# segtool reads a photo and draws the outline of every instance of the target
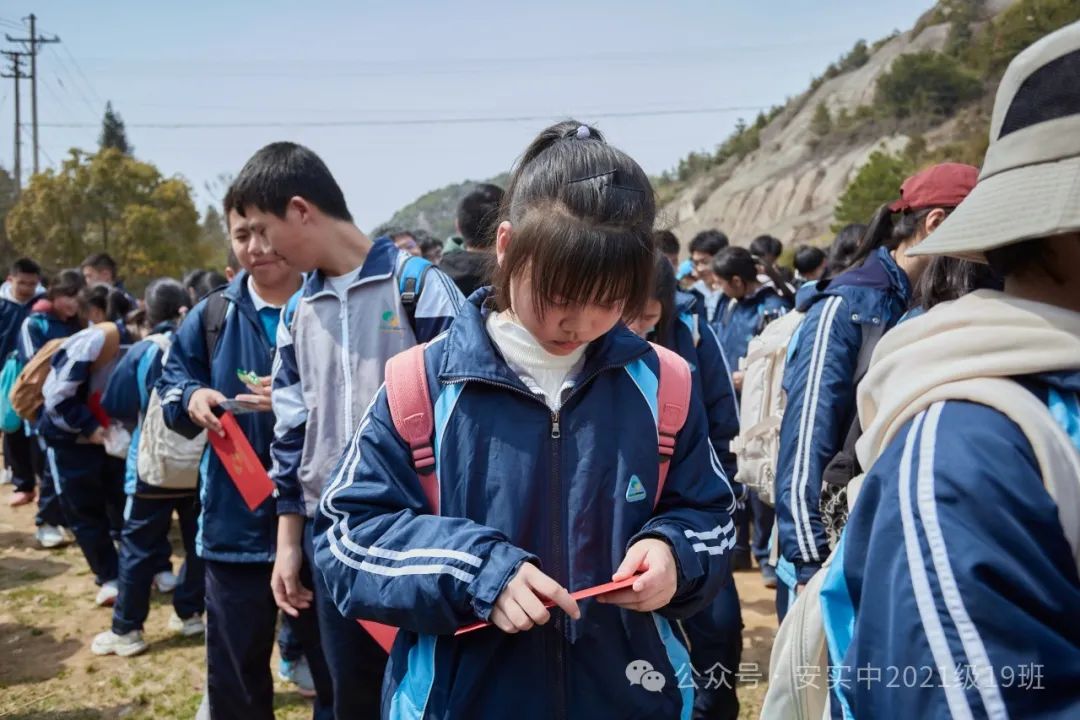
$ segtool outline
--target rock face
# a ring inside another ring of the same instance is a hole
[[[787,243],[813,241],[828,236],[835,202],[873,151],[883,149],[891,152],[903,149],[909,139],[903,135],[890,135],[829,150],[820,148],[810,123],[819,104],[825,104],[833,118],[843,109],[852,114],[860,106],[873,104],[877,80],[901,54],[942,49],[948,37],[949,24],[927,26],[916,36],[912,30],[896,36],[877,49],[862,67],[826,81],[807,96],[796,99],[761,132],[759,148],[739,161],[733,159],[696,180],[663,209],[661,219],[686,244],[697,232],[709,228],[721,228],[736,244],[746,245],[759,234],[770,233]],[[1013,0],[993,0],[984,6],[991,16],[1008,7]]]

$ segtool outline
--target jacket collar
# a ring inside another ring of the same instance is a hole
[[[478,380],[507,385],[529,392],[517,374],[508,366],[486,331],[486,318],[494,311],[492,305],[493,292],[490,287],[477,290],[463,306],[443,341],[447,344],[438,373],[441,382]],[[585,353],[585,363],[580,378],[588,379],[607,368],[624,366],[648,352],[649,345],[621,324],[590,344]]]
[[[837,295],[842,288],[867,288],[873,290],[890,292],[900,300],[903,308],[908,306],[912,293],[911,283],[906,274],[896,263],[889,251],[884,248],[879,248],[859,266],[848,270],[830,280],[823,280],[811,285],[813,289],[797,294],[798,310],[805,312],[812,304],[825,295]]]
[[[369,280],[386,279],[394,274],[400,251],[389,236],[381,236],[374,241],[362,266],[354,272],[349,288]],[[317,270],[308,275],[303,286],[303,297],[311,299],[325,295],[334,296],[333,292],[326,287],[326,274],[321,270]]]

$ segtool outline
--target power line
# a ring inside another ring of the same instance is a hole
[[[96,117],[99,111],[83,91],[76,77],[67,65],[61,56],[58,51],[53,51],[53,56],[62,71],[69,80],[66,84],[58,74],[56,79],[62,88],[73,93],[83,102],[90,112],[92,117]]]
[[[81,66],[71,53],[65,44],[62,48],[67,57],[75,67],[79,75],[85,83],[90,92],[92,97],[96,100],[99,106],[104,106],[104,102],[96,91],[93,84],[82,70]]]
[[[279,128],[309,127],[318,128],[376,126],[458,125],[471,124],[496,124],[544,121],[557,119],[563,115],[544,114],[496,117],[453,117],[431,118],[367,119],[245,122],[163,122],[127,123],[126,127],[142,129],[228,129]],[[745,112],[764,110],[767,106],[731,106],[660,110],[650,110],[590,113],[590,119],[609,119]],[[71,128],[95,127],[86,123],[48,123],[44,127]]]
[[[40,45],[60,43],[59,36],[47,37],[37,34],[36,17],[32,12],[29,16],[29,22],[30,38],[13,37],[9,34],[4,35],[9,42],[21,42],[27,47],[31,61],[32,119],[32,129],[33,166],[35,175],[39,170],[38,99],[37,90],[38,77],[37,62],[37,57]]]

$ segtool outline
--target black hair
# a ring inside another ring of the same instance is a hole
[[[832,276],[838,275],[850,266],[853,257],[858,249],[860,241],[866,232],[868,226],[858,223],[852,223],[843,227],[835,237],[829,249],[827,275]]]
[[[729,246],[730,242],[726,234],[716,229],[708,229],[700,232],[694,236],[689,245],[689,252],[693,253],[698,252],[710,255],[715,255],[723,249]]]
[[[504,197],[504,190],[496,185],[484,183],[477,185],[475,189],[463,198],[458,207],[456,216],[458,228],[464,240],[465,247],[484,249],[492,247],[495,241],[496,230],[499,220],[499,209]]]
[[[40,265],[32,259],[23,257],[15,260],[10,267],[10,275],[27,274],[42,276],[42,269]]]
[[[108,313],[110,293],[110,287],[103,283],[96,283],[96,284],[83,287],[78,296],[78,300],[80,308],[84,313],[88,311],[92,308],[96,308],[111,317]]]
[[[47,298],[51,300],[61,297],[77,297],[86,285],[83,274],[78,269],[70,268],[59,271],[50,281],[47,292]]]
[[[261,211],[284,217],[290,200],[298,195],[332,218],[352,222],[343,193],[324,162],[312,150],[293,142],[276,142],[265,146],[247,161],[227,192],[224,203],[226,218],[230,209],[244,216],[246,207],[254,207]]]
[[[653,234],[653,240],[656,247],[659,251],[665,255],[678,255],[681,249],[679,241],[676,235],[672,232],[668,230],[656,230]]]
[[[216,271],[210,270],[203,272],[191,288],[193,292],[196,301],[200,300],[215,290],[227,284],[227,280],[224,275]]]
[[[113,287],[109,288],[105,310],[107,318],[113,320],[125,318],[128,314],[138,308],[129,295],[121,289]]]
[[[778,239],[770,235],[760,235],[753,240],[749,247],[750,253],[755,256],[762,259],[769,257],[777,258],[783,253],[783,243]]]
[[[932,258],[925,271],[920,275],[913,292],[912,307],[921,307],[928,310],[940,303],[955,300],[975,290],[985,288],[1002,289],[1003,283],[999,274],[986,264],[952,257],[938,256]]]
[[[189,290],[194,290],[201,277],[208,271],[200,269],[196,269],[190,271],[184,275],[181,281],[183,287]]]
[[[574,305],[600,304],[607,305],[623,304],[625,316],[635,317],[648,299],[653,267],[652,229],[656,212],[655,196],[646,174],[632,158],[606,143],[599,131],[570,119],[547,128],[530,144],[512,172],[499,217],[512,223],[512,239],[494,279],[498,307],[510,308],[510,280],[527,274],[534,302],[541,316],[555,299]]]
[[[903,243],[916,235],[920,229],[925,229],[925,221],[935,207],[928,207],[917,210],[905,210],[897,215],[890,210],[888,203],[880,207],[873,217],[864,234],[855,253],[852,257],[848,267],[854,267],[862,264],[873,252],[882,247],[892,252]],[[950,209],[940,208],[949,213]]]
[[[1051,254],[1041,238],[1036,238],[985,251],[985,256],[989,265],[999,276],[1022,275],[1034,270],[1039,270],[1060,286],[1065,280],[1053,265]]]
[[[187,290],[182,284],[171,278],[160,278],[153,281],[148,285],[144,295],[148,323],[151,328],[161,323],[178,319],[183,308],[189,307],[190,300]]]
[[[89,267],[99,271],[104,270],[108,270],[116,280],[118,269],[115,260],[107,253],[98,253],[88,256],[79,267],[83,269]]]
[[[751,282],[756,281],[758,274],[758,262],[748,249],[740,247],[728,247],[721,250],[713,259],[712,268],[714,274],[729,281],[734,278],[739,277],[745,282]]]
[[[661,303],[661,314],[656,326],[654,337],[656,342],[662,342],[667,339],[675,321],[677,313],[676,304],[676,294],[678,287],[674,269],[662,251],[658,249],[655,255],[654,268],[652,284],[652,298]]]
[[[796,250],[794,256],[794,267],[801,275],[805,276],[817,270],[822,264],[826,262],[826,253],[820,248],[808,245],[801,245]]]
[[[233,270],[234,272],[238,273],[243,269],[235,252],[230,246],[227,257],[226,267]]]

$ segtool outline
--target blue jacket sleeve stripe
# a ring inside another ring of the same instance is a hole
[[[916,528],[911,495],[913,475],[913,458],[916,440],[922,428],[926,413],[921,413],[916,419],[907,436],[899,469],[898,493],[906,555],[910,571],[914,594],[923,628],[937,668],[943,673],[943,685],[951,715],[962,720],[972,718],[973,714],[961,684],[955,676],[949,678],[944,673],[952,674],[957,665],[947,639],[936,608],[920,543]]]
[[[658,392],[658,378],[642,359],[638,359],[625,366],[625,370],[646,401],[655,424],[658,420],[657,396]]]
[[[810,384],[806,392],[800,419],[800,427],[794,464],[794,474],[790,501],[798,545],[804,561],[821,562],[815,542],[806,495],[809,479],[811,444],[814,438],[814,429],[819,395],[832,325],[842,300],[839,296],[827,300],[817,329],[810,367]]]
[[[954,627],[968,660],[967,666],[985,671],[993,668],[983,641],[964,604],[948,554],[944,537],[937,513],[934,480],[937,430],[944,403],[938,402],[926,412],[925,426],[920,441],[916,496],[920,520],[935,574],[948,615],[947,619]],[[1005,720],[1008,716],[994,673],[990,672],[979,673],[979,682],[975,683],[988,717],[994,720]],[[908,476],[906,484],[901,486],[909,515],[912,477]],[[905,525],[905,541],[909,534]],[[956,666],[950,665],[950,671]]]

